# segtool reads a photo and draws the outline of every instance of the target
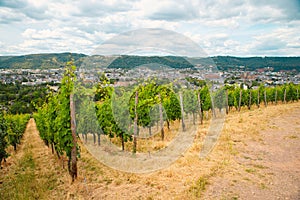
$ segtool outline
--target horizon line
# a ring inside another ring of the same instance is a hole
[[[217,57],[231,57],[246,58],[261,57],[259,58],[274,57],[300,57],[300,55],[232,55],[224,54],[208,55],[205,57],[192,57],[176,55],[146,55],[124,54],[120,54],[118,55],[110,55],[113,56],[132,56],[151,57],[157,56],[160,57],[165,57],[169,56],[178,57],[197,58]],[[1,54],[0,52],[0,57],[15,57],[20,56],[37,55],[58,54],[67,54],[65,53],[72,54],[82,54],[86,56],[106,56],[108,55],[88,54],[80,52],[69,52],[65,51],[63,52],[43,52],[37,53],[19,54]]]

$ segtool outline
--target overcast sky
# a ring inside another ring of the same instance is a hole
[[[224,0],[180,0],[176,1],[154,0],[84,0],[80,1],[64,0],[59,1],[41,0],[0,0],[0,55],[19,55],[35,53],[64,52],[74,52],[91,54],[95,48],[104,42],[123,32],[144,28],[160,28],[175,31],[192,39],[210,56],[219,55],[248,56],[300,56],[300,0],[250,0],[246,1]]]

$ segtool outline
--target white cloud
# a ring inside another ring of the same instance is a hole
[[[0,6],[0,24],[8,24],[16,22],[18,22],[22,21],[24,17],[27,17],[21,13],[17,13],[13,12],[13,9],[9,8],[1,8]]]
[[[13,0],[1,0],[0,5],[0,25],[8,28],[0,30],[0,40],[2,44],[0,54],[18,54],[43,52],[74,51],[85,53],[91,53],[93,48],[110,38],[124,32],[142,28],[161,28],[176,31],[189,37],[195,41],[210,55],[288,55],[300,55],[299,35],[300,28],[300,4],[298,0],[284,1],[250,0],[246,1],[214,0],[209,1],[187,0],[178,1],[164,0],[155,1],[151,0],[110,0],[98,1],[94,0],[80,1],[66,0],[62,1],[30,0],[25,1]]]
[[[300,43],[299,28],[291,27],[287,27],[283,28],[279,28],[271,32],[266,33],[258,35],[253,37],[253,41],[251,45],[251,49],[250,50],[258,52],[260,54],[264,54],[269,55],[267,54],[280,55],[293,55],[295,56],[300,54]]]
[[[173,31],[167,31],[163,29],[139,29],[141,30],[132,31],[128,32],[118,35],[107,41],[103,44],[98,47],[94,54],[107,55],[120,55],[135,52],[143,52],[153,50],[157,52],[162,52],[159,54],[166,54],[173,55],[194,57],[199,56],[203,57],[204,55],[202,49],[193,41],[188,37]]]

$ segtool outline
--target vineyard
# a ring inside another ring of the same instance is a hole
[[[291,83],[274,87],[267,87],[262,85],[256,88],[243,89],[243,86],[232,86],[226,85],[212,90],[210,83],[204,84],[200,81],[187,87],[183,87],[170,83],[162,83],[156,79],[145,80],[129,87],[114,87],[109,84],[109,79],[103,76],[99,83],[93,86],[77,82],[75,72],[75,66],[69,61],[66,68],[59,91],[49,91],[46,101],[33,116],[40,136],[44,143],[57,158],[63,161],[67,158],[68,170],[73,183],[78,176],[77,163],[81,156],[81,144],[92,145],[94,149],[104,146],[103,141],[109,141],[118,147],[120,151],[133,154],[144,153],[151,153],[167,148],[171,140],[181,133],[188,132],[196,127],[206,127],[210,120],[231,113],[238,113],[245,109],[253,110],[262,107],[281,105],[300,100],[299,93],[300,86]],[[11,115],[1,112],[0,117],[0,165],[9,155],[7,148],[11,145],[16,151],[31,115]],[[147,142],[151,142],[151,147],[145,147]]]
[[[299,92],[300,86],[292,83],[274,87],[266,87],[262,85],[256,88],[245,89],[241,86],[230,86],[226,85],[212,91],[209,85],[201,81],[195,82],[188,87],[184,87],[171,83],[163,83],[159,80],[155,79],[144,80],[130,87],[114,87],[109,84],[111,80],[102,75],[99,83],[94,86],[78,83],[75,77],[75,67],[72,63],[68,63],[59,93],[49,92],[47,101],[34,116],[41,137],[47,146],[51,147],[52,153],[56,153],[58,157],[68,157],[68,168],[73,180],[77,177],[77,168],[76,163],[80,155],[80,149],[76,141],[80,136],[84,144],[90,143],[101,147],[101,140],[109,140],[123,151],[135,153],[140,152],[154,152],[167,147],[169,140],[165,142],[165,131],[172,132],[172,137],[177,134],[179,129],[184,132],[188,128],[196,129],[206,120],[219,117],[232,111],[239,111],[243,108],[252,109],[271,104],[294,102],[299,100]],[[145,147],[150,140],[152,147]]]
[[[10,145],[13,146],[15,152],[17,149],[17,145],[20,144],[21,140],[22,137],[26,127],[26,125],[30,117],[31,116],[27,114],[19,115],[4,115],[1,111],[0,116],[0,167],[3,159],[5,163],[6,159],[9,155],[6,150]]]

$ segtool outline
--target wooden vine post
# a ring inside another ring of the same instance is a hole
[[[284,91],[284,103],[286,103],[286,88]]]
[[[137,125],[138,119],[137,109],[138,101],[138,91],[136,91],[135,98],[135,105],[134,110],[135,114],[134,123],[134,128],[133,143],[133,152],[135,155],[137,148],[137,133],[138,129]]]
[[[266,90],[264,90],[264,104],[266,108],[267,106],[267,97]]]
[[[277,94],[278,96],[277,88],[275,88],[275,105],[277,105]]]
[[[162,105],[162,101],[160,93],[158,94],[159,100],[159,108],[160,122],[161,134],[161,138],[163,142],[164,139],[164,125],[163,118]]]
[[[260,105],[260,94],[258,89],[257,102],[257,106],[259,109]]]
[[[252,90],[249,90],[249,98],[248,109],[250,110],[251,109],[252,99]]]
[[[228,101],[228,91],[226,88],[225,96],[226,94],[225,99],[226,97],[225,102],[226,100],[225,104],[226,103],[225,107],[226,106],[225,110],[226,108],[226,114],[228,114],[229,110],[228,106],[229,108]]]
[[[199,113],[201,126],[203,123],[203,112],[202,107],[201,103],[202,105],[200,94],[199,92],[197,95],[198,104],[199,108]]]
[[[75,114],[75,108],[73,98],[73,93],[71,93],[70,96],[70,107],[71,123],[72,141],[73,147],[72,145],[71,154],[71,169],[70,173],[72,178],[72,183],[77,177],[77,140],[76,131]]]
[[[240,112],[241,107],[242,95],[242,90],[240,90],[239,96],[239,100],[238,111]]]
[[[179,93],[180,99],[181,113],[181,118],[182,126],[182,130],[185,131],[184,115],[183,100],[182,93],[181,92]]]

